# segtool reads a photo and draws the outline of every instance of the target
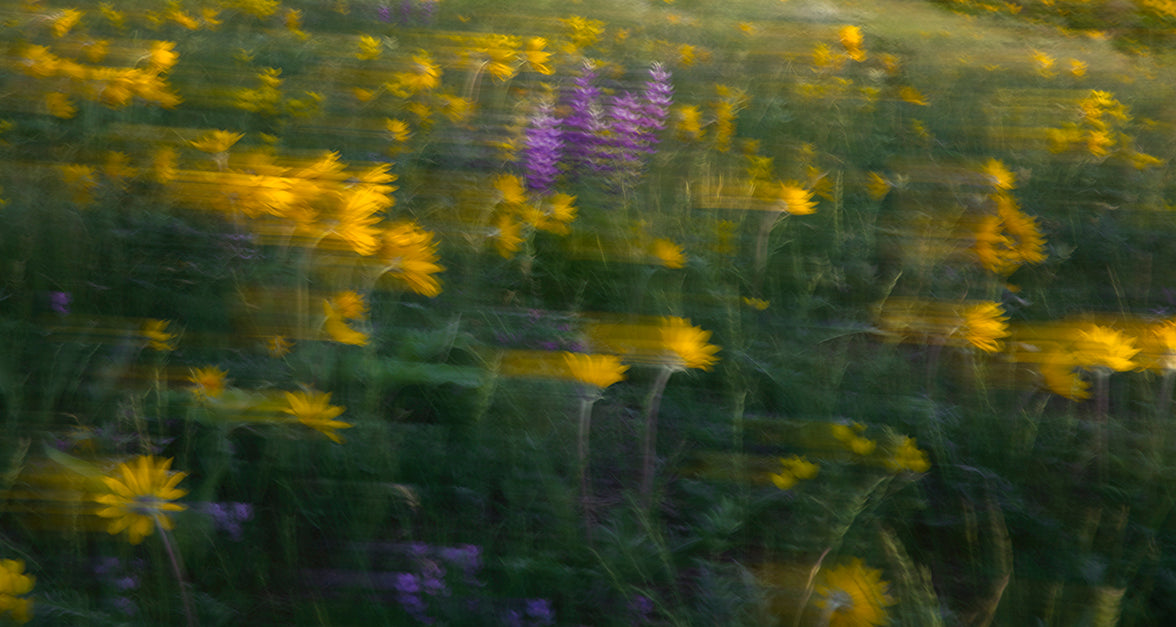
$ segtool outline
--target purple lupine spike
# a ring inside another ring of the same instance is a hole
[[[615,173],[625,182],[629,182],[640,174],[642,153],[648,152],[647,134],[643,126],[643,104],[633,93],[626,92],[613,98],[608,107],[607,114],[607,122],[608,126],[606,152],[608,163],[602,168]]]
[[[568,114],[563,120],[564,162],[568,165],[570,174],[577,175],[585,166],[594,169],[601,142],[600,136],[605,127],[603,110],[600,103],[600,90],[594,84],[596,72],[591,62],[585,62],[582,72],[573,82],[573,86],[567,98]]]
[[[525,132],[525,146],[523,152],[523,161],[527,186],[533,191],[546,192],[551,190],[559,173],[558,165],[564,149],[564,143],[558,119],[554,115],[553,105],[549,102],[544,102],[532,118]]]
[[[647,82],[643,93],[645,118],[642,123],[651,131],[660,131],[665,129],[670,107],[673,100],[673,87],[670,81],[672,74],[659,63],[655,62],[651,65],[650,72],[651,80]],[[658,141],[654,132],[649,133],[649,140],[652,145]]]

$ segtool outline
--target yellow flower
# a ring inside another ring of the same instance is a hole
[[[870,197],[875,200],[880,200],[886,196],[892,187],[890,181],[881,175],[875,172],[870,172],[868,176],[867,191]]]
[[[324,312],[325,316],[324,329],[332,340],[344,344],[362,346],[368,343],[368,335],[351,327],[348,323],[349,318],[344,315],[336,306],[335,299],[328,299],[323,301]],[[344,303],[345,306],[351,303]]]
[[[780,472],[769,474],[772,481],[780,490],[788,490],[800,481],[814,478],[819,473],[819,465],[808,461],[805,457],[795,455],[788,458],[781,458],[780,462],[783,467]]]
[[[227,372],[214,366],[190,369],[189,381],[194,384],[193,394],[199,399],[216,398],[221,396],[225,388]]]
[[[545,51],[547,42],[544,38],[538,37],[533,37],[527,40],[523,53],[527,63],[533,70],[541,74],[550,75],[554,73],[554,69],[547,65],[552,53]]]
[[[928,106],[928,102],[925,97],[915,88],[910,86],[904,86],[899,89],[898,95],[901,100],[908,103],[923,106]]]
[[[653,254],[663,266],[673,269],[678,269],[684,267],[686,262],[686,258],[683,248],[671,240],[664,238],[660,238],[653,241]]]
[[[170,182],[175,179],[177,172],[176,164],[177,158],[174,148],[166,146],[157,150],[153,155],[152,166],[153,177],[155,181],[161,184],[165,184]]]
[[[989,159],[982,168],[982,172],[985,176],[987,181],[997,190],[1010,190],[1015,186],[1016,176],[1006,168],[1003,163],[995,159]]]
[[[564,357],[566,365],[571,376],[576,381],[602,389],[610,386],[625,379],[624,373],[628,370],[628,366],[623,364],[618,356],[613,355],[599,354],[586,354],[565,352]]]
[[[188,493],[176,487],[187,474],[182,472],[169,473],[172,458],[157,461],[153,456],[139,456],[134,461],[121,463],[117,469],[117,476],[107,476],[102,479],[110,493],[94,497],[95,501],[106,506],[96,512],[98,516],[112,519],[108,525],[108,532],[114,535],[126,530],[130,544],[139,544],[157,526],[162,530],[171,530],[174,524],[168,513],[186,510],[186,506],[170,502]]]
[[[820,585],[816,586],[815,591],[818,598],[817,607],[822,608],[828,619],[826,624],[830,627],[877,627],[887,623],[887,609],[897,601],[888,594],[888,584],[881,579],[881,572],[864,566],[860,559],[854,558],[848,563],[823,572]]]
[[[1037,50],[1033,50],[1032,54],[1033,60],[1037,68],[1037,72],[1044,77],[1050,77],[1054,75],[1052,69],[1056,61],[1054,57],[1042,51]]]
[[[494,184],[495,189],[500,193],[501,202],[511,205],[521,205],[526,203],[527,199],[525,188],[521,180],[518,176],[509,174],[502,174],[495,179]]]
[[[176,43],[168,41],[154,41],[148,55],[148,63],[153,72],[164,73],[171,69],[177,61],[179,55],[174,50]]]
[[[695,105],[682,105],[674,108],[677,121],[676,129],[677,137],[684,141],[696,141],[701,139],[703,134],[701,126],[701,113],[699,107]]]
[[[1077,371],[1073,356],[1065,352],[1056,352],[1050,354],[1037,366],[1045,387],[1055,394],[1076,401],[1084,400],[1090,398],[1089,383],[1082,379]]]
[[[660,329],[662,346],[672,354],[674,367],[685,369],[694,368],[708,370],[719,360],[715,355],[721,347],[707,343],[712,333],[691,325],[689,320],[678,317],[663,318]]]
[[[803,188],[796,181],[792,181],[785,183],[781,183],[778,192],[779,198],[782,202],[787,213],[794,215],[807,215],[815,212],[816,204],[813,199],[813,193]]]
[[[848,25],[841,28],[839,32],[839,39],[847,54],[851,59],[857,62],[862,62],[866,60],[866,55],[862,48],[863,38],[859,27]]]
[[[1070,67],[1069,73],[1074,77],[1078,78],[1082,77],[1086,74],[1088,66],[1086,62],[1076,59],[1069,59]]]
[[[73,118],[78,111],[66,94],[59,92],[51,92],[45,95],[45,102],[50,114],[58,118],[67,119]]]
[[[196,141],[189,141],[190,145],[200,151],[212,154],[216,154],[225,152],[237,142],[244,137],[244,133],[233,133],[228,131],[216,130],[206,134]]]
[[[764,311],[770,306],[770,302],[763,299],[751,297],[742,297],[742,303],[758,311]]]
[[[407,141],[411,136],[411,132],[407,123],[399,119],[389,119],[385,118],[385,127],[394,142],[401,143]]]
[[[148,341],[148,345],[153,349],[162,352],[169,352],[175,349],[174,341],[179,337],[176,335],[167,331],[169,321],[152,319],[144,322],[141,328],[141,335]]]
[[[267,350],[272,357],[280,358],[289,353],[293,345],[288,339],[281,335],[275,335],[266,339],[266,346]]]
[[[860,435],[865,431],[866,426],[860,423],[855,422],[850,425],[839,423],[835,423],[831,425],[831,430],[834,438],[841,442],[847,449],[858,455],[864,456],[873,452],[877,443]]]
[[[393,225],[384,231],[382,248],[379,254],[380,258],[385,265],[383,273],[390,275],[397,281],[407,286],[412,292],[432,298],[441,293],[440,283],[433,275],[443,271],[444,267],[438,264],[439,258],[436,251],[437,246],[433,233],[422,228],[414,222],[405,221]]]
[[[374,60],[380,56],[382,49],[382,44],[380,40],[375,37],[368,35],[361,35],[358,42],[358,49],[354,56],[360,60]]]
[[[523,241],[521,233],[522,225],[506,213],[501,213],[496,219],[491,233],[497,252],[503,257],[509,259],[517,252]]]
[[[94,168],[90,166],[79,164],[65,164],[58,167],[65,185],[71,192],[71,197],[74,202],[80,205],[87,205],[93,201],[93,191],[97,186]]]
[[[1076,366],[1088,368],[1105,368],[1120,372],[1130,370],[1136,366],[1134,358],[1140,349],[1135,347],[1135,339],[1109,327],[1093,324],[1079,334],[1079,340],[1075,348]]]
[[[24,574],[25,564],[23,560],[2,559],[0,563],[0,616],[7,613],[13,621],[19,624],[27,623],[31,619],[33,601],[29,598],[20,598],[30,592],[35,584],[35,576]]]
[[[66,34],[78,23],[84,13],[73,8],[64,10],[53,19],[51,28],[53,32],[54,37],[60,38]]]
[[[986,352],[997,352],[1001,346],[999,338],[1009,336],[1008,325],[1008,318],[999,304],[991,301],[985,301],[968,306],[964,312],[963,336],[968,343]]]
[[[336,293],[330,300],[331,305],[337,313],[345,319],[350,320],[362,320],[368,315],[368,308],[364,298],[362,295],[352,290]]]
[[[900,472],[904,470],[909,470],[916,473],[923,473],[930,469],[930,464],[926,452],[919,449],[914,438],[903,437],[902,441],[893,455],[885,460],[886,467],[893,472]]]
[[[336,420],[337,417],[345,411],[344,407],[333,406],[329,404],[331,394],[313,391],[309,392],[286,392],[285,395],[288,405],[282,412],[289,414],[305,425],[319,431],[336,443],[342,443],[343,439],[335,432],[339,429],[351,428],[352,424]]]

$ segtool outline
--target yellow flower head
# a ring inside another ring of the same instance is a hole
[[[352,327],[348,324],[348,319],[336,306],[335,299],[323,300],[325,318],[323,328],[333,341],[348,345],[363,346],[367,344],[369,338],[367,334]],[[344,306],[354,306],[350,303],[345,303]]]
[[[795,455],[788,458],[780,458],[782,469],[779,473],[772,473],[770,477],[773,483],[781,490],[788,490],[800,481],[814,478],[819,473],[819,465],[808,461],[805,457]]]
[[[374,60],[380,56],[382,49],[382,42],[375,37],[368,35],[361,35],[358,44],[358,49],[354,56],[360,60]]]
[[[696,369],[708,370],[719,360],[715,355],[721,347],[707,343],[712,333],[692,325],[689,320],[678,317],[663,318],[661,329],[662,346],[669,352],[675,366],[682,369]]]
[[[25,574],[25,564],[23,560],[2,559],[0,563],[0,617],[7,613],[14,622],[21,624],[31,621],[33,599],[22,597],[30,592],[35,584],[35,576]]]
[[[900,472],[907,470],[917,473],[923,473],[930,469],[930,464],[926,452],[919,449],[914,438],[904,437],[892,456],[885,460],[886,467],[893,472]]]
[[[319,431],[336,443],[342,443],[343,439],[335,431],[339,429],[351,428],[352,424],[336,420],[338,416],[344,412],[346,408],[330,405],[330,393],[299,391],[301,392],[286,392],[285,395],[288,405],[282,412],[289,414],[303,424]]]
[[[991,301],[985,301],[968,306],[963,313],[964,322],[962,332],[965,340],[970,344],[986,352],[997,352],[1001,346],[1000,338],[1008,336],[1008,318],[999,304]]]
[[[242,133],[233,133],[228,131],[216,130],[206,134],[196,141],[189,141],[190,145],[198,150],[211,154],[217,154],[227,151],[245,135]]]
[[[867,60],[865,52],[861,47],[863,42],[863,37],[859,27],[848,25],[841,28],[839,32],[839,39],[848,56],[855,61],[860,62]]]
[[[294,344],[282,335],[273,335],[266,339],[266,344],[267,352],[273,357],[280,358],[289,353]]]
[[[1090,398],[1089,382],[1082,379],[1077,370],[1074,358],[1071,354],[1064,352],[1055,352],[1047,356],[1037,367],[1042,377],[1042,383],[1048,390],[1060,396],[1076,401],[1081,401]]]
[[[588,354],[564,352],[564,359],[571,378],[579,382],[602,389],[610,386],[625,379],[624,373],[628,370],[628,366],[623,364],[618,356],[603,354]]]
[[[169,352],[175,349],[174,341],[178,338],[178,335],[168,332],[167,329],[170,321],[160,320],[146,320],[141,327],[141,335],[148,341],[148,345],[154,350],[162,352]]]
[[[1007,169],[1001,161],[994,159],[989,159],[985,164],[981,170],[985,177],[988,183],[998,190],[1009,190],[1015,187],[1016,179],[1015,175]]]
[[[194,384],[193,394],[200,398],[217,398],[221,396],[224,390],[226,383],[227,372],[215,366],[191,369],[188,380]]]
[[[813,192],[802,187],[796,181],[791,181],[786,183],[781,183],[778,191],[779,199],[783,203],[785,211],[793,215],[807,215],[815,212],[816,204],[813,199]]]
[[[174,524],[168,513],[186,510],[186,506],[171,502],[184,496],[187,492],[176,487],[187,474],[182,472],[170,473],[171,458],[158,460],[152,456],[140,456],[133,460],[119,465],[115,475],[104,477],[103,481],[109,492],[95,497],[95,501],[105,506],[96,512],[98,516],[111,519],[108,525],[108,533],[115,535],[125,530],[131,544],[139,544],[157,526],[163,530],[171,530]]]
[[[817,600],[816,605],[822,609],[829,618],[827,624],[831,627],[877,627],[887,623],[887,608],[895,604],[896,600],[889,595],[887,583],[881,579],[881,572],[864,566],[860,559],[854,558],[848,563],[823,572],[822,581],[815,589]]]
[[[660,238],[653,241],[653,254],[662,265],[668,268],[677,269],[684,267],[687,260],[683,248],[671,240],[664,238]]]
[[[1075,351],[1076,363],[1079,367],[1092,368],[1105,368],[1120,372],[1130,370],[1136,366],[1134,358],[1140,350],[1135,344],[1134,338],[1114,329],[1096,324],[1092,324],[1080,333]]]
[[[849,425],[838,423],[831,424],[831,429],[833,436],[849,450],[856,454],[861,456],[868,455],[874,451],[876,447],[876,442],[860,435],[866,430],[866,426],[860,423],[855,422]]]
[[[392,225],[384,231],[383,242],[379,255],[385,265],[384,273],[390,276],[413,292],[431,298],[441,293],[441,287],[439,280],[432,276],[443,271],[444,267],[438,264],[439,257],[436,251],[437,245],[433,233],[422,228],[414,222],[404,221]]]

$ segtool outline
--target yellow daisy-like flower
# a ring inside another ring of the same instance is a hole
[[[139,456],[134,460],[118,465],[116,476],[103,477],[103,481],[110,493],[94,497],[95,501],[106,506],[96,512],[98,516],[111,519],[108,525],[108,533],[115,535],[125,530],[131,544],[139,544],[157,526],[163,530],[170,530],[175,526],[168,513],[186,510],[186,506],[172,502],[188,493],[176,487],[187,474],[183,472],[170,473],[172,458],[157,460],[152,456]]]
[[[272,357],[280,358],[288,354],[294,344],[282,335],[273,335],[265,340],[267,350]]]
[[[438,264],[437,245],[433,233],[422,228],[414,222],[404,221],[395,224],[385,230],[379,257],[385,265],[383,272],[406,286],[413,292],[431,298],[441,293],[440,281],[432,275],[442,272],[445,268]]]
[[[333,299],[323,300],[324,315],[325,313],[324,329],[331,340],[344,344],[359,346],[367,345],[369,338],[367,334],[352,327],[348,324],[348,319],[342,312],[337,309]]]
[[[1016,176],[1006,168],[1002,162],[996,159],[989,159],[985,164],[981,170],[987,181],[997,190],[1009,190],[1015,188]]]
[[[373,60],[379,57],[382,51],[382,42],[375,37],[368,35],[361,35],[358,44],[358,49],[354,56],[360,60]]]
[[[30,592],[35,584],[35,576],[24,574],[25,564],[23,560],[2,559],[0,563],[0,617],[6,613],[15,623],[22,624],[31,620],[33,602],[31,598],[21,598]]]
[[[877,200],[881,200],[888,194],[892,187],[891,183],[887,178],[876,172],[870,172],[868,176],[867,191],[871,199]]]
[[[794,181],[786,183],[781,183],[778,193],[779,199],[783,203],[785,211],[793,215],[806,215],[814,213],[816,209],[816,204],[813,200],[813,192],[804,188]]]
[[[898,602],[888,594],[888,584],[881,579],[881,571],[864,566],[860,559],[854,558],[848,563],[823,572],[822,583],[814,589],[818,598],[816,605],[824,610],[828,627],[877,627],[887,622],[887,608]]]
[[[1077,402],[1090,398],[1089,382],[1081,378],[1077,370],[1074,358],[1071,354],[1064,352],[1057,352],[1049,355],[1037,366],[1042,378],[1042,383],[1050,392]]]
[[[77,110],[70,99],[66,94],[59,92],[51,92],[45,95],[45,103],[47,108],[51,115],[63,119],[71,119],[76,115]]]
[[[862,62],[866,60],[866,53],[862,49],[863,37],[859,27],[848,25],[841,28],[839,32],[839,39],[847,54],[851,59],[857,62]]]
[[[1079,339],[1075,352],[1077,366],[1089,368],[1105,368],[1120,372],[1133,369],[1135,365],[1134,357],[1141,351],[1135,344],[1135,339],[1114,329],[1092,323],[1086,330],[1080,332]]]
[[[1008,318],[999,304],[991,301],[985,301],[968,306],[963,313],[964,323],[962,330],[963,337],[970,344],[986,352],[995,352],[1001,349],[1000,338],[1009,336]]]
[[[686,263],[686,258],[683,248],[671,240],[664,238],[658,238],[653,243],[653,255],[663,266],[673,269],[678,269],[684,267]]]
[[[782,490],[787,490],[792,488],[800,481],[814,478],[819,473],[819,465],[809,461],[804,457],[795,455],[788,458],[781,458],[780,461],[783,468],[779,473],[772,473],[770,477],[774,485]]]
[[[833,436],[849,450],[858,455],[864,456],[870,454],[875,450],[877,443],[861,435],[866,430],[866,426],[860,423],[855,422],[850,425],[839,423],[835,423],[831,425],[831,429]]]
[[[930,464],[926,452],[917,447],[916,439],[908,437],[903,437],[902,441],[892,456],[885,460],[885,465],[893,472],[899,472],[907,470],[917,473],[923,473],[930,469]]]
[[[707,343],[712,333],[692,325],[689,320],[678,317],[664,318],[660,329],[662,345],[670,354],[673,360],[673,365],[682,369],[696,369],[709,370],[719,359],[714,355],[720,350],[719,346]]]
[[[141,329],[141,334],[148,342],[149,347],[160,352],[169,352],[175,349],[174,341],[178,338],[178,335],[166,331],[170,321],[153,319],[144,322]]]
[[[904,86],[899,89],[898,95],[901,100],[910,104],[922,106],[928,106],[929,104],[924,95],[915,88],[910,86]]]
[[[188,380],[194,384],[193,394],[202,399],[209,398],[218,398],[223,394],[226,384],[227,372],[215,366],[191,369]]]
[[[211,154],[223,153],[244,137],[244,133],[234,133],[222,130],[215,130],[206,134],[196,141],[190,141],[189,144],[198,150]]]
[[[339,429],[352,428],[352,424],[336,420],[337,417],[345,411],[344,407],[330,405],[330,392],[285,392],[288,405],[282,412],[289,414],[305,425],[319,431],[336,443],[342,443],[343,439],[335,431]]]
[[[571,378],[579,382],[602,389],[610,386],[625,379],[624,373],[628,370],[628,366],[623,364],[618,356],[613,355],[599,354],[587,354],[564,352],[564,359]]]

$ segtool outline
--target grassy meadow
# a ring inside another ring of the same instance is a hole
[[[1079,0],[603,0],[130,0],[125,2],[0,0],[0,625],[828,626],[1148,626],[1176,622],[1176,436],[1172,436],[1176,371],[1176,189],[1167,165],[1176,157],[1176,2]]]

